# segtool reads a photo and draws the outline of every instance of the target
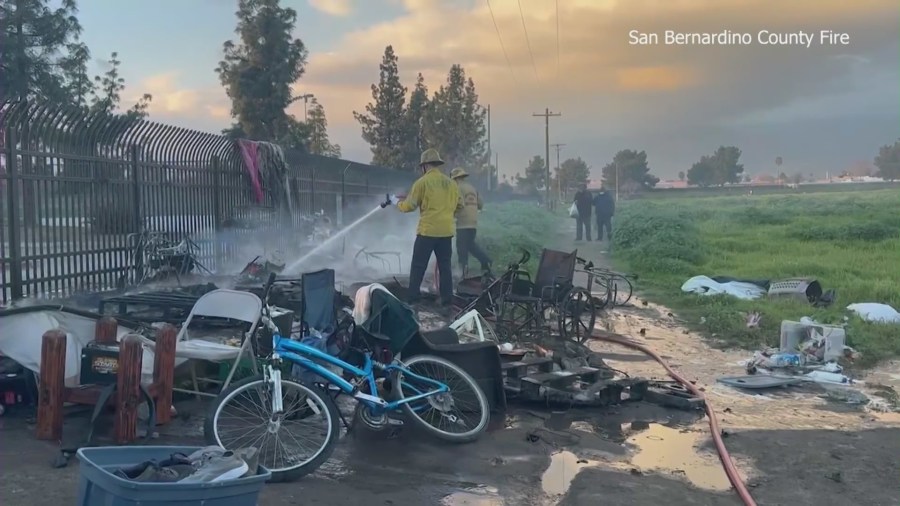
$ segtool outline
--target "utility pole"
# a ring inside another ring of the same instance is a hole
[[[551,145],[556,151],[556,159],[557,163],[556,168],[557,173],[558,193],[558,200],[562,200],[561,178],[560,175],[561,168],[560,161],[560,153],[562,149],[566,144],[562,143],[556,143]]]
[[[548,107],[543,114],[533,113],[534,117],[545,117],[545,148],[546,180],[545,186],[546,202],[546,206],[550,209],[550,164],[549,160],[550,154],[550,148],[549,121],[550,117],[556,117],[561,116],[561,113],[551,113]]]
[[[308,123],[308,104],[309,100],[315,96],[312,94],[308,93],[297,97],[294,97],[291,102],[302,99],[304,102],[304,123]]]
[[[488,165],[489,169],[487,177],[487,189],[488,191],[492,190],[493,180],[493,174],[495,169],[490,169],[491,161],[491,107],[489,103],[487,106],[487,155]]]

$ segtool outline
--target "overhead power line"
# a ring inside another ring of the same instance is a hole
[[[536,78],[538,75],[534,55],[531,47],[526,24],[522,7],[521,0],[518,0],[518,5],[520,13],[520,17],[522,22],[523,28],[525,34],[526,42],[531,60],[535,76]]]
[[[514,79],[515,75],[509,57],[502,39],[502,36],[500,31],[491,5],[490,0],[486,0],[486,1],[495,30],[497,34],[498,38],[504,57],[509,69],[511,74]]]

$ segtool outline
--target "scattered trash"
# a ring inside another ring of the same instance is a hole
[[[718,382],[734,388],[749,389],[763,389],[781,387],[802,383],[802,378],[764,375],[750,375],[748,376],[722,377],[717,379]]]
[[[823,396],[825,398],[832,401],[842,402],[847,404],[856,405],[864,405],[869,403],[870,399],[862,392],[849,388],[828,388]]]
[[[767,293],[767,288],[751,282],[736,280],[720,277],[712,278],[705,276],[696,276],[689,279],[682,285],[681,290],[687,293],[692,293],[700,295],[727,295],[746,300],[758,299]]]
[[[830,290],[824,293],[820,283],[814,279],[810,278],[793,278],[789,279],[772,282],[768,289],[768,298],[792,298],[808,302],[816,307],[828,307],[833,303],[836,297],[835,290]]]
[[[900,313],[891,306],[885,304],[875,303],[857,303],[847,306],[848,310],[855,313],[863,319],[867,321],[877,323],[900,324]]]
[[[813,382],[831,384],[859,384],[856,381],[842,374],[817,370],[806,374],[803,376]]]
[[[758,328],[761,321],[761,317],[760,313],[756,312],[752,312],[747,315],[747,320],[746,324],[747,328]]]

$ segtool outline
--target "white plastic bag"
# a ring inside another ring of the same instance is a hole
[[[569,216],[572,218],[576,218],[579,216],[576,204],[574,203],[573,202],[569,210]]]

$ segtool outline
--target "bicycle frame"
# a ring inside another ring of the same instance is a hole
[[[273,360],[284,359],[322,377],[328,382],[339,388],[341,392],[354,398],[368,407],[376,414],[397,409],[403,405],[449,391],[449,387],[441,382],[413,373],[401,365],[392,364],[384,365],[374,362],[369,353],[365,353],[364,366],[360,368],[310,346],[285,338],[273,331]],[[398,371],[409,377],[434,386],[434,390],[417,394],[394,401],[387,401],[378,396],[361,392],[358,386],[350,382],[313,360],[323,361],[366,381],[370,392],[377,393],[375,371],[389,372]],[[281,412],[280,371],[271,367],[271,373],[276,384],[275,412]]]

